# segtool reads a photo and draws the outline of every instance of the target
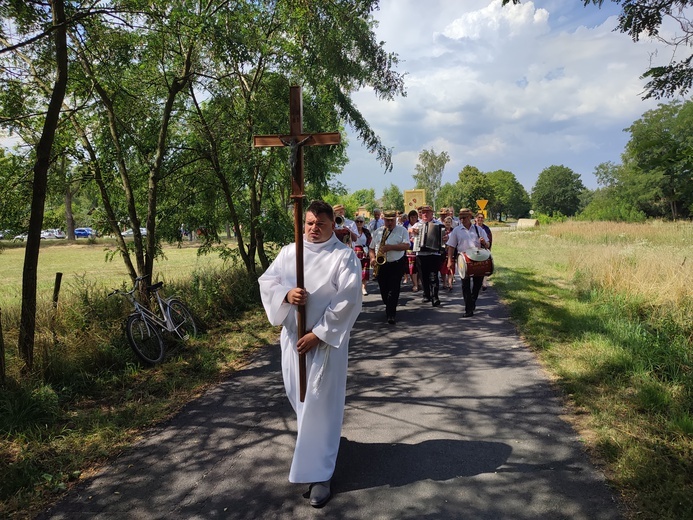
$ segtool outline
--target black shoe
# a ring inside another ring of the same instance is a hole
[[[422,303],[427,303],[431,302],[431,299],[429,298],[424,297],[422,300]]]
[[[324,506],[329,500],[331,496],[330,485],[330,481],[314,483],[310,485],[310,504],[312,507],[319,508]]]
[[[486,291],[488,287],[486,286],[482,286],[481,290],[484,291]]]
[[[432,305],[434,307],[440,306],[441,303],[439,299],[437,298],[433,300]]]
[[[391,325],[396,323],[394,317],[389,317],[387,320],[388,324],[392,324]]]
[[[464,313],[464,317],[472,317],[473,315],[473,311],[468,311]]]

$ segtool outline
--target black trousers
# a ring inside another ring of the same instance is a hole
[[[396,311],[400,294],[401,282],[403,275],[403,266],[407,256],[403,256],[403,260],[384,263],[379,269],[377,280],[379,287],[382,300],[386,308],[386,317],[395,319]]]
[[[439,279],[438,274],[441,260],[441,256],[437,254],[431,255],[417,255],[416,259],[419,276],[419,282],[423,287],[423,298],[427,300],[431,299],[436,301],[439,297]]]
[[[465,312],[469,313],[474,311],[476,302],[483,283],[484,276],[468,276],[462,279],[462,289],[465,306]]]

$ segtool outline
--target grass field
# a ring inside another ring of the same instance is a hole
[[[93,243],[82,241],[70,244],[63,240],[54,240],[43,243],[40,251],[38,269],[38,290],[40,300],[49,301],[52,296],[56,272],[63,272],[63,287],[68,288],[77,281],[81,286],[84,280],[108,289],[118,287],[123,283],[131,284],[122,259],[118,256],[107,262],[107,252],[116,249],[112,241],[98,240]],[[184,243],[185,247],[178,248],[174,245],[163,245],[163,257],[155,261],[154,275],[160,280],[175,280],[188,277],[194,270],[223,265],[219,257],[213,255],[197,257],[197,248]],[[16,306],[21,300],[21,293],[24,247],[9,247],[0,252],[0,278],[4,287],[0,295],[0,308],[7,309]]]

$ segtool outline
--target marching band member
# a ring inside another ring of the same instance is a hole
[[[448,268],[454,267],[454,254],[456,250],[461,256],[466,250],[474,248],[488,248],[488,237],[483,229],[472,223],[472,211],[466,208],[462,208],[459,213],[460,219],[460,225],[454,228],[451,233],[446,244],[447,248],[447,260]],[[483,275],[479,276],[469,276],[469,274],[460,270],[460,276],[462,279],[462,288],[465,305],[465,317],[472,317],[475,309],[477,300],[483,280]]]
[[[345,215],[345,208],[342,204],[338,204],[333,206],[333,210],[335,219],[340,216],[343,220],[342,228],[346,229],[350,232],[350,236],[352,243],[356,238],[356,234],[357,230],[356,227],[355,222],[349,219]]]
[[[368,294],[366,285],[369,278],[369,274],[370,260],[368,252],[372,239],[372,237],[369,231],[364,225],[365,218],[361,215],[359,215],[355,218],[355,222],[357,229],[357,239],[352,242],[352,246],[357,256],[361,262],[362,268],[362,293],[364,296]]]
[[[438,273],[440,265],[441,257],[440,251],[425,250],[425,248],[417,251],[417,270],[419,274],[419,282],[422,286],[423,290],[423,303],[431,302],[434,307],[440,305],[440,300],[438,296],[439,290],[439,280]],[[409,232],[414,236],[423,235],[423,228],[431,222],[437,223],[441,225],[439,221],[435,220],[433,216],[433,209],[428,205],[424,205],[418,209],[421,219],[409,228]]]
[[[369,252],[374,272],[377,272],[377,278],[382,300],[386,308],[386,317],[389,324],[395,324],[396,313],[400,292],[401,282],[404,271],[405,253],[410,247],[408,232],[405,228],[396,224],[396,211],[389,210],[384,212],[384,225],[378,228],[373,235]]]

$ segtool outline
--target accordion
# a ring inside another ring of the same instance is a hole
[[[445,228],[442,224],[434,222],[423,223],[420,235],[421,234],[419,250],[423,252],[440,253],[445,250],[445,243],[443,239]]]

